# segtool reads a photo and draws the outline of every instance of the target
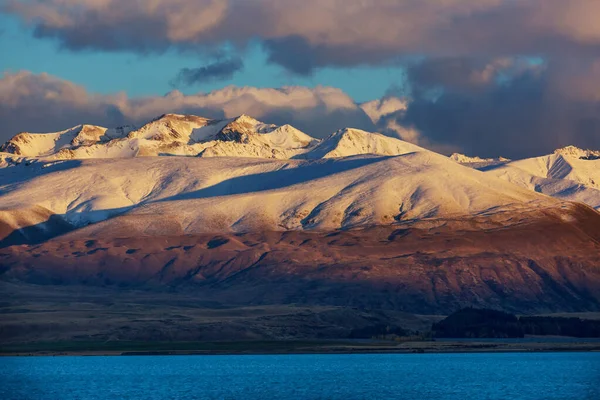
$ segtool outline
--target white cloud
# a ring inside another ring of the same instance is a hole
[[[409,100],[389,96],[359,105],[342,90],[330,87],[303,87],[263,88],[230,86],[212,92],[186,95],[176,90],[164,96],[130,97],[123,93],[108,95],[90,93],[80,86],[47,74],[35,74],[25,71],[4,74],[0,81],[0,119],[2,123],[0,141],[5,141],[20,131],[41,132],[57,131],[84,123],[113,127],[126,124],[141,124],[164,113],[183,113],[219,118],[248,114],[269,123],[290,124],[315,137],[323,137],[341,128],[350,127],[379,132],[448,154],[456,151],[485,157],[502,155],[514,158],[543,154],[570,144],[581,147],[600,148],[600,128],[599,103],[590,90],[588,97],[559,96],[556,88],[547,84],[552,69],[526,69],[507,82],[501,84],[487,77],[493,67],[486,65],[472,69],[455,69],[459,79],[444,73],[442,79],[448,87],[438,99],[417,96]],[[436,77],[437,66],[424,75],[423,83],[434,84],[439,81]],[[472,76],[485,77],[472,82],[463,78]]]
[[[348,126],[374,130],[375,126],[356,103],[340,89],[320,86],[313,88],[295,86],[282,88],[228,87],[208,93],[187,95],[175,90],[164,96],[154,96],[130,98],[123,93],[112,95],[101,95],[87,92],[82,86],[45,74],[38,75],[25,71],[15,73],[5,73],[0,82],[0,115],[3,122],[2,140],[6,140],[19,131],[49,131],[63,129],[82,123],[89,123],[110,126],[128,123],[141,123],[164,113],[174,112],[191,113],[211,117],[233,117],[245,113],[272,123],[289,123],[315,136],[324,136],[338,129]]]

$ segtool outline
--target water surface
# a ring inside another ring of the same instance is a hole
[[[380,354],[358,355],[175,356],[87,357],[70,356],[60,357],[0,357],[0,399],[93,399],[350,399],[585,399],[600,400],[600,353],[486,353],[482,354]]]

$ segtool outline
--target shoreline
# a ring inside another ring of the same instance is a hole
[[[290,355],[313,354],[451,354],[468,353],[495,353],[600,352],[600,341],[592,339],[573,339],[573,341],[553,341],[546,339],[538,341],[527,341],[495,339],[491,340],[477,339],[473,341],[442,339],[444,340],[395,343],[391,342],[369,342],[355,343],[343,341],[273,341],[251,342],[156,342],[144,344],[144,348],[140,348],[139,344],[119,343],[73,343],[67,345],[56,343],[3,345],[0,349],[0,357],[73,356],[163,356],[186,355]]]

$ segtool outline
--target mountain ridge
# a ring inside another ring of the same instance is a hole
[[[240,156],[266,158],[290,158],[321,142],[288,125],[279,126],[264,123],[244,114],[234,118],[224,119],[211,119],[193,115],[163,114],[138,128],[129,126],[112,129],[89,125],[81,125],[62,131],[44,134],[22,132],[16,135],[0,147],[0,151],[18,156],[51,159],[124,158],[143,156],[178,155],[183,156]],[[89,135],[84,139],[79,137],[82,130],[90,131],[94,130],[96,135]]]
[[[423,149],[411,143],[392,137],[349,127],[343,128],[322,139],[312,137],[288,124],[280,126],[259,121],[248,115],[244,114],[229,119],[214,119],[193,115],[165,113],[138,127],[127,125],[114,128],[109,128],[87,124],[80,124],[62,131],[45,133],[35,133],[23,132],[17,134],[0,146],[0,152],[23,157],[61,159],[100,158],[93,152],[75,151],[84,148],[102,145],[110,146],[113,141],[139,140],[153,142],[158,149],[167,150],[162,153],[156,149],[147,148],[137,152],[104,154],[110,158],[156,155],[170,155],[203,156],[206,150],[227,142],[257,146],[268,146],[275,153],[280,153],[279,157],[267,156],[262,153],[251,153],[246,156],[263,158],[315,158],[314,154],[328,154],[322,150],[328,146],[335,148],[332,143],[346,140],[350,137],[360,135],[364,149],[350,149],[350,152],[334,152],[329,157],[342,157],[360,154],[399,155],[406,151],[392,151],[377,147],[382,142],[387,142],[387,147],[402,146],[418,151]],[[514,161],[503,157],[490,158],[471,157],[457,152],[448,157],[459,163],[479,168],[495,164],[501,164]],[[593,161],[600,158],[600,150],[582,149],[572,145],[554,150],[552,154]],[[210,152],[212,156],[229,156],[226,150]],[[279,132],[278,141],[264,139],[274,132]],[[302,154],[280,151],[283,149],[303,149]],[[321,152],[311,152],[316,147],[321,147]],[[238,151],[234,156],[246,155]],[[254,141],[262,136],[262,140]],[[112,143],[115,148],[118,143]]]
[[[109,131],[86,125],[47,136],[24,136],[2,147],[0,158],[0,283],[20,288],[49,286],[61,293],[69,285],[91,291],[103,288],[191,294],[190,298],[224,304],[333,306],[400,310],[423,313],[449,313],[460,307],[476,305],[515,312],[600,311],[600,214],[595,209],[599,166],[592,154],[569,149],[538,158],[510,161],[449,157],[394,138],[350,128],[338,130],[325,139],[315,139],[289,125],[278,126],[263,123],[248,116],[219,120],[166,113],[140,128]]]
[[[395,214],[410,213],[414,202],[407,200],[424,198],[423,183],[415,183],[415,178],[429,161],[435,159],[437,165],[427,180],[436,182],[437,187],[428,191],[425,198],[435,192],[437,209],[450,212],[457,197],[467,199],[465,205],[455,209],[471,215],[470,205],[477,197],[477,189],[466,189],[471,175],[468,171],[474,169],[492,178],[507,181],[516,186],[502,186],[507,193],[514,192],[517,186],[530,191],[533,199],[539,192],[563,200],[579,201],[600,210],[600,160],[593,159],[597,152],[569,147],[558,149],[551,155],[524,160],[486,159],[455,154],[448,158],[405,141],[352,128],[340,129],[324,139],[316,139],[290,125],[279,126],[264,123],[244,114],[234,118],[217,120],[192,115],[163,114],[139,128],[128,126],[111,130],[91,125],[79,125],[71,129],[49,134],[19,134],[1,147],[0,166],[7,167],[40,163],[39,172],[31,177],[43,187],[47,177],[58,176],[51,173],[57,165],[60,171],[67,164],[56,164],[67,160],[77,161],[80,168],[68,173],[77,180],[78,172],[93,169],[95,164],[85,163],[86,159],[140,160],[130,163],[125,162],[120,170],[114,170],[113,175],[97,174],[89,178],[89,183],[102,176],[103,181],[135,182],[132,187],[140,186],[140,179],[130,174],[146,175],[135,166],[148,156],[182,155],[194,158],[229,158],[229,161],[204,164],[209,168],[217,167],[211,179],[217,185],[224,185],[217,176],[230,176],[236,167],[236,159],[269,159],[286,161],[280,168],[296,168],[294,173],[303,174],[311,169],[291,160],[345,159],[351,157],[400,157],[413,154],[414,168],[397,171],[413,193],[398,203],[397,208],[408,207],[399,213],[387,208],[367,224],[387,223],[393,220]],[[25,195],[16,203],[10,200],[17,194],[0,196],[4,208],[17,207],[23,211],[23,205],[41,206],[53,214],[64,215],[68,223],[95,223],[141,205],[148,200],[121,187],[116,187],[94,194],[80,187],[78,197],[69,200],[64,205],[49,201],[40,195],[38,203],[30,203],[33,196]],[[181,183],[175,196],[181,196],[196,185],[189,171],[198,167],[186,166],[186,162],[172,159],[166,163],[173,164],[173,170],[164,177],[153,177],[143,190],[151,194],[164,178],[172,182],[176,170],[190,181]],[[383,188],[396,178],[392,172],[401,161],[379,163],[390,167],[390,171],[378,171],[373,175]],[[295,207],[303,210],[282,209],[282,215],[312,214],[315,206],[304,207],[298,203]],[[270,228],[289,225],[282,216],[271,216]],[[451,189],[442,189],[450,182],[466,184],[457,194]],[[502,196],[496,195],[496,204],[490,201],[489,206],[504,206]],[[414,218],[426,218],[435,211],[415,213]],[[367,161],[350,160],[351,163],[363,163],[363,168],[370,168]],[[54,182],[55,187],[67,186],[68,182]],[[258,163],[269,173],[269,163]],[[444,175],[449,176],[444,183],[437,179]],[[381,215],[387,215],[392,220],[384,222]],[[344,216],[346,206],[337,211]],[[366,190],[372,193],[378,189],[372,187]],[[501,184],[487,183],[489,188]],[[344,198],[350,191],[338,194]],[[336,229],[345,226],[332,223]],[[452,167],[463,164],[465,169]],[[123,199],[119,193],[128,193]]]
[[[462,164],[536,192],[543,193],[562,200],[581,202],[600,210],[600,151],[581,149],[573,146],[556,149],[552,154],[520,160],[492,159],[469,158],[453,157]]]
[[[268,160],[253,158],[144,157],[132,159],[116,159],[39,161],[30,165],[23,163],[5,169],[0,178],[0,203],[5,210],[42,207],[79,228],[106,220],[108,224],[118,224],[120,215],[144,219],[143,215],[155,215],[160,220],[179,221],[184,232],[306,229],[326,230],[394,223],[398,220],[421,219],[435,216],[468,215],[506,207],[518,208],[530,203],[555,204],[554,200],[495,178],[490,180],[484,173],[461,166],[438,154],[423,150],[396,156],[361,155],[352,157],[299,160]]]

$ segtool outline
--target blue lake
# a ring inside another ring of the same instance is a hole
[[[513,399],[600,399],[600,353],[486,353],[482,354],[393,354],[337,355],[143,356],[85,357],[72,356],[58,357],[0,357],[0,399],[246,399]]]

